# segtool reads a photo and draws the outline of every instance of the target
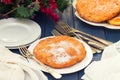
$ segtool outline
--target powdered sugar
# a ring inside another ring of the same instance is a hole
[[[53,43],[49,45],[51,48],[51,49],[46,52],[49,54],[53,54],[54,59],[55,63],[64,63],[70,60],[71,59],[72,59],[76,56],[71,56],[70,54],[66,53],[66,50],[70,48],[71,47],[76,47],[71,43],[66,41],[62,41],[58,43]],[[75,49],[79,54],[80,52],[78,49]]]

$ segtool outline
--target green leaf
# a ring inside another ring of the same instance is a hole
[[[70,0],[56,0],[56,1],[58,5],[58,9],[63,12],[64,9],[68,7],[70,3],[69,4]]]
[[[33,7],[31,8],[24,7],[23,5],[18,8],[17,11],[17,17],[29,18],[30,17],[34,14],[34,12],[38,11],[40,7],[39,5],[40,4],[35,2]]]
[[[34,12],[38,11],[40,8],[39,3],[36,3],[35,1],[35,5],[31,8],[30,9],[30,14],[34,14]]]
[[[34,7],[30,10],[37,11],[41,8],[40,7],[39,3],[35,2]]]
[[[35,12],[40,10],[40,6],[38,2],[31,0],[15,0],[12,4],[8,4],[0,3],[0,15],[2,15],[8,13],[8,16],[17,17],[25,18],[29,18],[33,15],[34,15]],[[58,5],[58,9],[61,11],[63,11],[66,7],[67,9],[67,7],[69,4],[69,0],[55,0]],[[42,2],[44,6],[45,7],[49,7],[50,6],[49,3],[50,0],[41,0],[39,1],[43,1]],[[17,10],[11,11],[15,8],[17,8]]]
[[[21,7],[18,7],[17,12],[17,16],[23,17],[26,18],[32,15],[29,14],[29,9],[23,6],[19,6]]]

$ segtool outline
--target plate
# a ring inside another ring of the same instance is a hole
[[[79,15],[77,11],[75,12],[75,16],[81,20],[82,21],[86,23],[94,26],[103,27],[110,29],[120,29],[120,26],[117,26],[111,25],[105,22],[101,23],[96,23],[88,21],[84,19],[80,16]],[[73,2],[73,6],[76,10],[76,6],[75,6],[77,1],[75,0]]]
[[[86,52],[87,53],[85,58],[80,62],[70,67],[59,69],[51,68],[53,69],[59,73],[64,74],[73,73],[81,70],[87,66],[91,61],[93,57],[92,50],[91,49],[87,44],[80,40],[83,44],[85,46]],[[36,45],[37,45],[40,40],[48,38],[49,37],[44,37],[46,38],[43,38],[39,40],[36,41],[30,45],[28,49],[29,49],[32,54],[33,52],[33,50]],[[46,70],[42,69],[43,71],[48,72]]]
[[[5,46],[10,49],[15,49],[19,46],[17,45],[28,45],[36,40],[40,38],[41,34],[41,29],[39,25],[35,22],[31,20],[27,19],[10,18],[9,18],[7,19],[1,19],[0,22],[0,44]]]

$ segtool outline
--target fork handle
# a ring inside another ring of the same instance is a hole
[[[76,29],[72,28],[72,31],[75,32],[82,34],[96,40],[108,46],[114,43],[111,42],[106,40],[105,40],[101,38],[99,38],[95,36],[89,34]]]
[[[41,62],[39,61],[34,57],[31,57],[38,63],[45,69],[56,79],[59,79],[63,76],[61,74],[50,68]]]

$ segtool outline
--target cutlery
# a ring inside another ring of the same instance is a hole
[[[29,58],[33,59],[38,63],[46,70],[56,79],[59,79],[63,76],[61,74],[52,69],[41,62],[37,60],[34,56],[24,45],[20,45],[18,48],[22,56],[26,58]]]
[[[55,27],[55,29],[59,31],[61,34],[65,35],[74,36],[79,39],[81,39],[93,48],[96,48],[97,51],[95,52],[102,52],[99,50],[102,50],[106,47],[114,43],[112,43],[112,42],[105,40],[101,38],[99,38],[95,36],[91,35],[81,31],[70,27],[68,24],[61,21],[57,22],[57,25]]]
[[[102,50],[107,46],[98,42],[88,38],[81,35],[79,35],[86,43],[87,41],[87,45],[88,44],[101,50]]]
[[[59,36],[64,34],[59,33],[56,29],[53,29],[51,33],[55,36]],[[90,46],[92,50],[93,54],[97,52],[98,53],[102,52],[101,51],[101,50],[95,48],[91,46]],[[80,39],[83,41],[81,38],[77,38]],[[85,43],[86,43],[86,42],[85,41]]]
[[[93,39],[98,41],[108,46],[114,43],[109,41],[108,41],[101,38],[99,38],[95,36],[88,34],[79,30],[72,28],[73,33],[74,32],[77,32],[86,36]]]
[[[95,41],[91,40],[90,39],[85,37],[81,35],[80,35],[73,33],[74,34],[75,34],[75,37],[83,41],[88,44],[89,44],[92,49],[93,53],[97,53],[95,52],[100,53],[101,51],[102,50],[106,47],[106,46],[99,43]],[[56,36],[57,35],[62,35],[62,34],[58,32],[58,31],[54,29],[52,32],[52,34]],[[67,33],[66,35],[68,35]]]
[[[104,44],[100,44],[100,43],[96,41],[86,37],[80,34],[74,33],[76,32],[71,32],[72,30],[73,29],[67,26],[65,25],[67,24],[61,23],[60,23],[58,27],[58,25],[54,27],[60,32],[62,33],[60,34],[72,36],[71,35],[73,36],[73,34],[76,38],[81,39],[88,44],[93,47],[98,49],[99,51],[96,52],[100,52],[100,50],[103,50],[105,46]],[[95,44],[92,44],[93,43]]]
[[[109,46],[109,45],[114,44],[112,42],[103,39],[105,39],[99,38],[95,36],[86,33],[76,29],[72,28],[67,23],[64,23],[65,22],[59,21],[59,22],[57,22],[57,24],[58,26],[54,27],[63,33],[65,33],[66,32],[66,29],[68,31],[69,30],[70,33],[72,32],[72,33],[77,33],[78,34],[78,33],[87,37],[91,38],[91,39],[93,39],[101,43],[105,44],[106,46]],[[61,30],[61,29],[63,29]],[[63,31],[62,31],[63,30]]]

